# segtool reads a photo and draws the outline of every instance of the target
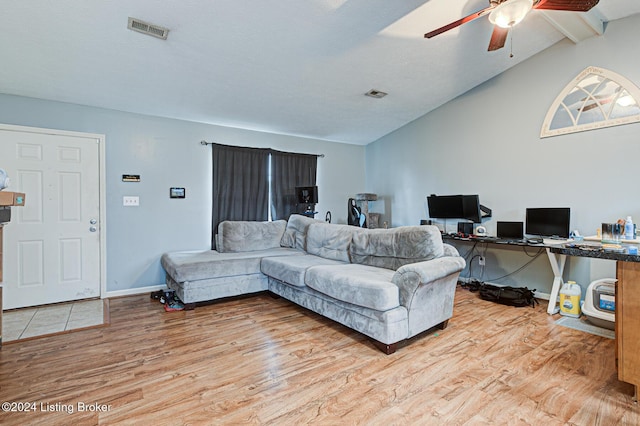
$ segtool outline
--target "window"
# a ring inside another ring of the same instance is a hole
[[[640,121],[640,107],[638,103],[640,99],[640,89],[627,79],[611,71],[594,67],[588,67],[573,80],[560,94],[553,103],[546,116],[542,127],[540,137],[547,137],[631,123]]]
[[[316,185],[317,155],[281,152],[269,149],[240,147],[215,144],[211,144],[213,169],[212,184],[213,195],[212,216],[212,248],[215,248],[215,235],[219,223],[225,220],[252,220],[261,221],[283,219],[288,219],[290,214],[296,212],[297,207],[296,186],[312,186]]]

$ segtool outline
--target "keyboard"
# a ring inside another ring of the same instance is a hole
[[[524,245],[528,243],[529,242],[525,239],[521,239],[503,238],[498,238],[495,242],[499,244],[505,244]]]

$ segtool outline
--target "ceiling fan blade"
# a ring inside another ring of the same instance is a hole
[[[533,7],[534,9],[549,10],[575,11],[580,12],[584,12],[588,11],[598,4],[599,0],[539,0]]]
[[[488,51],[494,51],[500,49],[504,46],[509,32],[509,28],[503,28],[495,25],[491,38],[488,49]]]
[[[491,6],[462,18],[449,24],[427,33],[423,36],[426,38],[431,38],[435,36],[443,33],[459,26],[465,23],[469,22],[485,15],[495,8],[495,6]]]

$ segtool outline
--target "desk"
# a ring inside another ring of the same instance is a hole
[[[600,244],[578,244],[551,247],[547,248],[550,258],[562,265],[566,256],[576,256],[615,260],[617,277],[615,296],[616,309],[615,314],[616,362],[618,370],[618,379],[634,385],[635,393],[634,398],[637,402],[638,388],[640,380],[640,255],[630,255],[627,248],[620,252],[615,252],[603,250]],[[555,296],[552,290],[549,306],[553,303],[554,307],[557,294],[556,283],[554,278]],[[558,285],[561,285],[561,270]]]
[[[512,243],[498,243],[496,237],[475,237],[465,238],[454,235],[449,235],[445,234],[442,239],[449,240],[468,241],[492,244],[496,246],[516,246],[545,248],[554,277],[547,310],[548,315],[552,315],[558,313],[559,309],[557,302],[560,290],[563,284],[563,274],[567,256],[572,256],[587,257],[620,261],[627,262],[640,262],[640,255],[630,255],[625,251],[620,253],[602,250],[601,244],[597,243],[575,243],[571,240],[562,240],[544,239],[542,244]]]
[[[443,234],[443,240],[466,241],[489,244],[495,247],[528,247],[542,249],[546,249],[554,276],[549,306],[547,311],[550,315],[560,311],[556,306],[556,302],[562,283],[562,279],[566,258],[566,256],[556,255],[550,251],[550,247],[558,247],[562,244],[570,240],[565,240],[543,239],[541,243],[513,242],[504,242],[499,240],[495,237],[485,236],[481,236],[461,237],[457,235]]]

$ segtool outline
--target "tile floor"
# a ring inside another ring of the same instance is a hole
[[[105,308],[108,312],[108,300],[93,299],[73,302],[4,311],[2,319],[2,342],[6,343],[11,341],[58,333],[80,328],[102,325],[106,323]]]

